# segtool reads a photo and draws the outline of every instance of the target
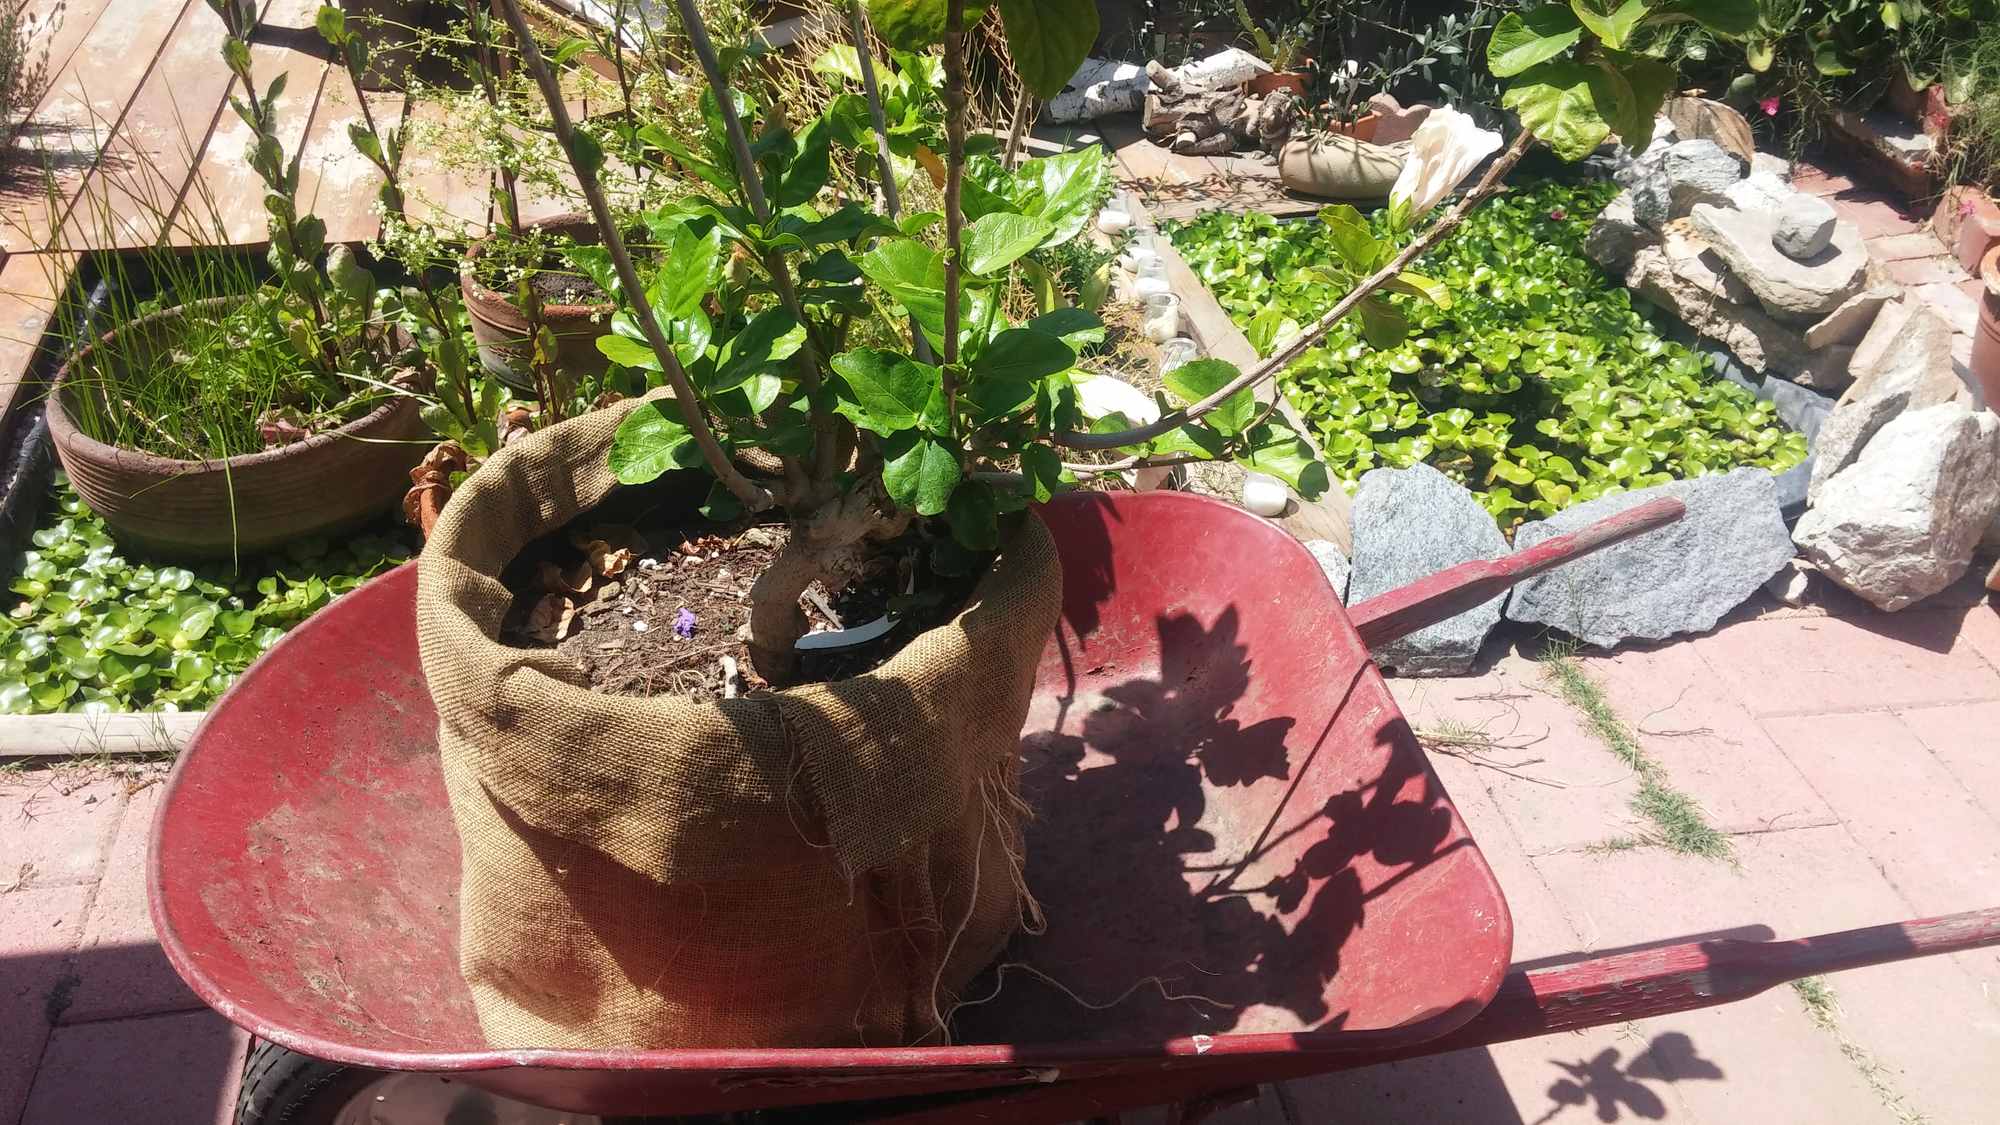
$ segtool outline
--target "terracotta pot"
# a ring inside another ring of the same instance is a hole
[[[1985,403],[1989,408],[2000,407],[2000,245],[1996,245],[1987,252],[1981,264],[1980,275],[1984,284],[1971,358],[1971,369],[1983,389]]]
[[[76,389],[68,384],[69,372],[94,349],[117,334],[156,332],[184,315],[220,315],[240,299],[214,298],[164,310],[107,333],[57,373],[47,400],[47,422],[58,457],[74,488],[120,539],[163,554],[191,557],[220,557],[269,549],[294,539],[354,529],[394,506],[408,486],[408,471],[422,456],[430,436],[416,399],[400,396],[338,429],[267,451],[210,461],[178,460],[103,443],[81,432],[65,409]]]
[[[533,393],[536,386],[530,369],[527,320],[516,304],[514,295],[490,288],[476,278],[478,259],[493,235],[471,245],[461,266],[461,290],[483,368],[511,387]],[[543,304],[541,315],[557,340],[556,368],[572,380],[604,373],[609,361],[596,349],[595,339],[609,331],[609,319],[617,306],[610,302],[587,304]],[[527,225],[589,245],[598,241],[596,224],[587,216],[573,212],[537,221]]]
[[[1247,91],[1254,96],[1266,96],[1277,91],[1286,91],[1302,98],[1306,91],[1306,73],[1297,71],[1283,71],[1281,72],[1265,72],[1254,75],[1247,84]]]
[[[1334,134],[1351,137],[1356,140],[1368,143],[1374,143],[1381,115],[1374,113],[1368,113],[1350,123],[1334,123],[1327,126],[1327,131]]]

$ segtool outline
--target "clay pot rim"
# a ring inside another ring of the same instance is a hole
[[[502,236],[502,231],[497,228],[470,245],[461,260],[460,277],[462,287],[468,300],[476,300],[483,304],[498,304],[520,315],[509,296],[486,285],[477,278],[475,267],[483,247]],[[618,305],[614,300],[599,303],[583,304],[546,303],[541,307],[544,317],[554,320],[596,320],[616,312]],[[595,232],[597,225],[592,217],[582,212],[566,212],[525,223],[529,229],[564,228],[585,228]]]
[[[63,404],[63,392],[73,367],[101,344],[114,338],[116,334],[182,317],[195,310],[227,310],[249,298],[240,296],[205,298],[164,309],[105,332],[60,367],[50,383],[44,407],[51,437],[59,447],[73,449],[93,459],[160,475],[188,475],[222,470],[239,471],[305,457],[318,449],[361,436],[387,422],[396,413],[417,408],[416,400],[408,395],[395,395],[371,412],[341,426],[276,448],[219,459],[185,460],[103,442],[83,432],[71,421]]]
[[[1989,296],[2000,299],[2000,242],[1989,248],[1980,263],[1979,275]]]

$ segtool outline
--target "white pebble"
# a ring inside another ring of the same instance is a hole
[[[631,623],[632,631],[642,633],[648,631],[649,626],[644,620],[636,620]]]
[[[1248,510],[1260,516],[1275,517],[1284,511],[1289,500],[1289,494],[1285,485],[1276,478],[1260,473],[1248,473],[1245,478],[1242,490],[1242,504]]]

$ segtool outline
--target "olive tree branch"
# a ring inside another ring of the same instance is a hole
[[[1534,143],[1532,135],[1524,129],[1468,194],[1384,266],[1360,282],[1306,330],[1270,356],[1203,399],[1183,409],[1166,413],[1153,423],[1111,433],[1058,432],[1053,439],[1056,444],[1075,449],[1111,449],[1146,442],[1212,412],[1240,391],[1272,379],[1325,337],[1334,325],[1459,225],[1470,212],[1497,190],[1503,178]]]
[[[893,223],[900,218],[901,205],[884,110],[874,68],[868,25],[861,0],[849,0],[848,10],[849,20],[865,97],[876,139],[877,156],[886,214]],[[913,350],[917,359],[925,363],[934,363],[934,357],[920,327],[912,316],[910,322]]]
[[[593,166],[577,157],[574,127],[565,105],[559,83],[543,57],[520,8],[520,0],[497,0],[516,38],[524,62],[549,106],[555,133],[569,159],[628,299],[632,302],[635,317],[660,363],[694,442],[714,475],[739,502],[752,511],[763,511],[775,502],[770,492],[738,472],[714,436],[686,374],[657,323],[642,283],[626,250],[622,233]]]

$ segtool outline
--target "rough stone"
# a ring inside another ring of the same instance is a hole
[[[1724,193],[1729,202],[1740,210],[1780,210],[1800,194],[1780,177],[1765,171],[1753,171],[1749,176],[1733,185]]]
[[[1880,428],[1857,459],[1824,483],[1797,529],[1797,542],[1806,558],[1835,581],[1887,612],[1901,609],[1949,586],[1968,570],[1978,540],[2000,507],[2000,417],[1954,401],[1903,412]]]
[[[1639,223],[1634,216],[1631,191],[1626,191],[1614,198],[1600,213],[1585,238],[1583,249],[1588,257],[1609,272],[1622,275],[1631,268],[1634,256],[1643,248],[1656,245],[1659,240],[1652,230]]]
[[[1815,503],[1825,482],[1853,463],[1876,433],[1900,413],[1955,400],[1970,401],[1970,395],[1950,358],[1950,329],[1932,310],[1911,300],[1885,305],[1849,365],[1854,379],[1820,429],[1815,443],[1816,465],[1810,492]]]
[[[1659,497],[1682,499],[1687,511],[1681,520],[1596,552],[1517,586],[1505,607],[1508,619],[1560,629],[1593,646],[1610,647],[1628,639],[1658,640],[1682,634],[1704,632],[1757,591],[1795,552],[1783,519],[1772,474],[1762,469],[1746,468],[1599,498],[1569,508],[1546,520],[1524,524],[1514,535],[1517,552]]]
[[[1806,331],[1803,338],[1807,347],[1815,350],[1837,344],[1856,344],[1863,338],[1883,305],[1898,298],[1900,291],[1896,286],[1875,286],[1851,297]]]
[[[1642,157],[1629,173],[1634,200],[1634,214],[1640,222],[1656,229],[1673,219],[1686,216],[1699,204],[1728,204],[1727,189],[1741,179],[1744,171],[1738,159],[1712,140],[1694,139],[1674,142],[1655,156]]]
[[[1752,155],[1750,169],[1752,175],[1770,174],[1788,182],[1791,172],[1791,162],[1772,153],[1757,152]]]
[[[1406,469],[1375,469],[1362,476],[1353,502],[1354,552],[1348,598],[1354,604],[1464,562],[1503,557],[1510,548],[1495,522],[1469,491],[1426,464]],[[1504,595],[1437,624],[1377,647],[1372,654],[1378,664],[1405,675],[1454,675],[1469,671],[1488,632],[1500,621]]]
[[[1808,262],[1795,261],[1778,251],[1772,242],[1778,218],[1770,212],[1740,212],[1701,203],[1691,211],[1696,231],[1712,246],[1733,273],[1749,285],[1765,310],[1775,318],[1809,325],[1824,318],[1864,287],[1869,259],[1859,232],[1852,224],[1837,222],[1830,246]]]
[[[1660,245],[1638,251],[1625,279],[1627,286],[1665,310],[1700,336],[1720,343],[1739,359],[1745,368],[1760,375],[1774,372],[1788,374],[1806,369],[1812,360],[1799,332],[1767,315],[1757,303],[1739,304],[1719,299],[1711,288],[1689,280],[1687,260],[1671,258]]]
[[[1809,445],[1815,445],[1821,426],[1834,409],[1836,400],[1807,387],[1778,376],[1767,376],[1757,392],[1759,396],[1773,403],[1781,420],[1792,429],[1806,435]]]
[[[1851,363],[1855,348],[1851,345],[1840,344],[1821,349],[1812,354],[1806,366],[1791,375],[1793,381],[1816,390],[1831,393],[1841,392],[1852,382]]]
[[[1838,218],[1831,206],[1817,197],[1801,195],[1778,210],[1776,228],[1773,234],[1773,246],[1782,253],[1796,261],[1810,261],[1831,246]]]
[[[1338,546],[1329,540],[1313,539],[1303,544],[1318,562],[1338,598],[1345,602],[1351,571],[1351,563]]]
[[[1816,569],[1810,563],[1800,559],[1791,559],[1770,579],[1765,584],[1765,588],[1775,599],[1788,606],[1797,607],[1805,605],[1809,599],[1812,572]]]

